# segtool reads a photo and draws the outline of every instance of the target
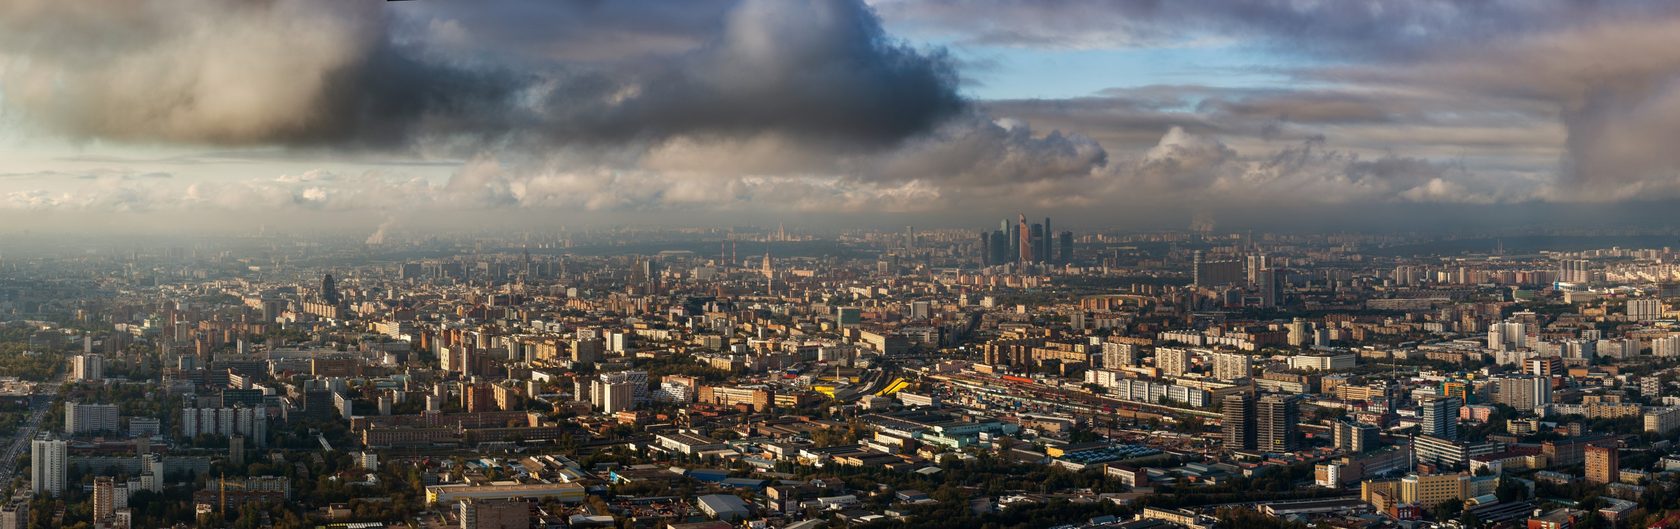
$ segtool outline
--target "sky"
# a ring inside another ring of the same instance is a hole
[[[1670,223],[1662,214],[1680,195],[1680,59],[1680,4],[1629,0],[1326,1],[1106,0],[413,0],[136,0],[117,3],[0,0],[0,231],[174,232],[279,229],[367,231],[379,226],[426,230],[623,223],[656,224],[748,223],[988,226],[1015,213],[1056,214],[1069,227],[1183,226],[1194,213],[1213,214],[1226,223],[1301,227],[1529,224],[1570,210],[1572,222]]]

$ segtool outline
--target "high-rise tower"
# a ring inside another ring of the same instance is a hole
[[[341,300],[334,277],[330,273],[325,275],[322,281],[321,290],[322,300],[330,304],[338,304]]]
[[[1044,221],[1043,230],[1043,239],[1041,247],[1041,260],[1046,263],[1055,261],[1055,256],[1053,252],[1055,246],[1054,242],[1055,233],[1052,226],[1050,217],[1046,217]]]
[[[1192,256],[1192,280],[1191,285],[1194,287],[1202,286],[1202,279],[1201,274],[1203,266],[1203,253],[1199,250],[1195,250]]]
[[[1065,265],[1070,264],[1072,260],[1073,233],[1070,231],[1063,231],[1060,235],[1057,249],[1059,253],[1057,263]]]
[[[67,443],[62,440],[37,439],[32,441],[31,454],[31,482],[32,490],[37,496],[44,493],[57,496],[63,493],[66,483]]]
[[[1225,448],[1229,450],[1242,450],[1256,448],[1255,416],[1255,402],[1252,396],[1245,394],[1235,394],[1226,396],[1222,402],[1222,430]]]
[[[1293,452],[1298,446],[1297,440],[1299,425],[1299,402],[1291,396],[1272,394],[1259,399],[1256,405],[1256,449],[1268,452]]]
[[[1458,429],[1459,415],[1462,402],[1456,397],[1437,396],[1420,402],[1421,422],[1421,434],[1451,441],[1456,441],[1458,437]]]
[[[1044,245],[1045,233],[1043,225],[1035,223],[1030,227],[1030,244],[1032,251],[1032,261],[1040,263],[1045,261]]]
[[[1029,226],[1023,214],[1018,214],[1018,223],[1017,230],[1018,236],[1019,254],[1018,261],[1023,264],[1032,263],[1034,255]]]

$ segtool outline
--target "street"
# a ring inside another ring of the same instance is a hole
[[[19,457],[30,449],[30,441],[33,440],[65,380],[61,377],[43,385],[42,390],[31,397],[31,413],[28,419],[19,429],[13,441],[0,456],[0,484],[8,484],[13,480]]]

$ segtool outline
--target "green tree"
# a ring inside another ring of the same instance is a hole
[[[1454,519],[1464,510],[1464,502],[1460,499],[1451,499],[1442,502],[1436,505],[1432,512],[1437,521],[1442,521]]]

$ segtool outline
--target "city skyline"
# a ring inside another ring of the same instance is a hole
[[[614,228],[448,235],[393,228],[362,236],[271,234],[226,237],[38,238],[0,243],[0,479],[7,487],[0,529],[272,526],[287,529],[345,523],[484,529],[615,525],[677,529],[857,527],[1272,528],[1450,522],[1464,528],[1662,526],[1680,518],[1674,443],[1680,423],[1680,248],[1669,235],[1549,235],[1475,238],[1345,232],[1306,234],[1223,228],[1216,214],[1197,214],[1191,227],[1151,232],[1082,228],[1054,212],[1024,209],[958,229],[915,226],[818,232],[784,224],[722,228]]]
[[[1631,0],[0,0],[0,529],[1389,529],[1680,529],[1680,205],[1680,3]]]
[[[967,226],[984,210],[1044,209],[1085,226],[1182,226],[1195,211],[1216,211],[1226,221],[1285,230],[1351,220],[1375,229],[1392,224],[1516,226],[1551,219],[1559,209],[1591,225],[1649,224],[1680,195],[1680,161],[1662,140],[1680,128],[1674,83],[1680,60],[1666,39],[1680,23],[1680,8],[1656,2],[1410,3],[1176,3],[1152,6],[988,0],[972,6],[943,0],[623,2],[505,2],[483,10],[446,2],[309,1],[230,5],[189,0],[135,2],[96,12],[39,0],[9,0],[0,11],[0,218],[12,231],[251,231],[265,224],[354,232],[389,223],[425,230],[445,227],[440,216],[474,228],[524,224],[639,223],[722,225],[815,216],[858,225]]]

